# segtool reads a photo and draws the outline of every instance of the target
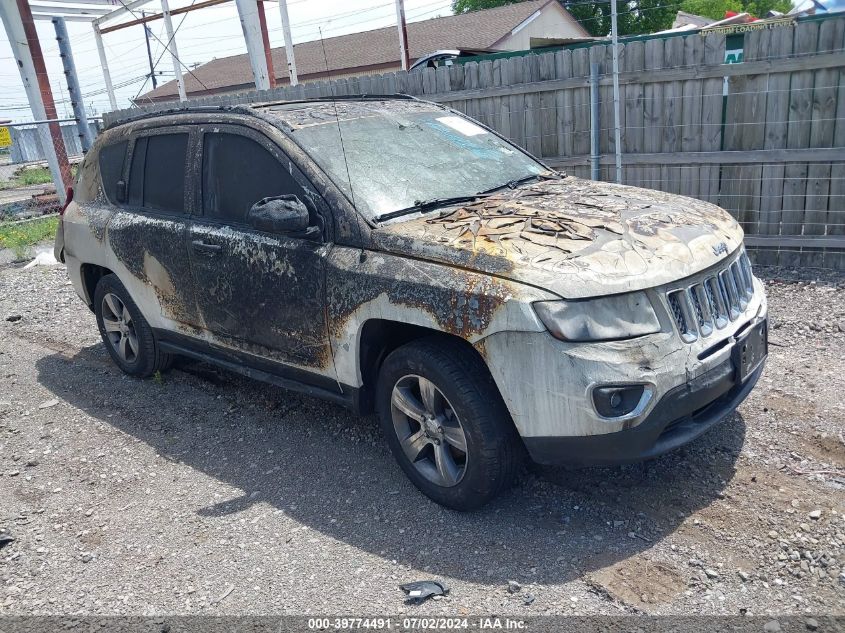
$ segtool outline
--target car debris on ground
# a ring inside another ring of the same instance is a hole
[[[447,595],[450,591],[449,587],[438,581],[425,580],[423,581],[417,581],[400,585],[400,587],[408,596],[408,602],[412,604],[421,604],[430,598]]]

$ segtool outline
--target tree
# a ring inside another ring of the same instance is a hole
[[[524,0],[453,0],[452,7],[454,13],[456,14],[465,13],[473,11],[493,8],[509,4],[513,4]]]
[[[619,0],[617,5],[618,15],[618,27],[620,35],[632,35],[649,33],[670,28],[682,0]],[[582,0],[567,0],[561,3],[592,36],[607,36],[611,29],[611,2],[589,2]],[[453,0],[453,12],[460,13],[491,8],[514,3],[521,0]],[[774,0],[758,0],[762,1],[776,1]]]
[[[681,5],[681,9],[686,12],[692,14],[706,17],[717,20],[724,18],[727,11],[742,12],[742,0],[684,0]]]
[[[773,10],[786,14],[792,7],[792,0],[683,0],[681,9],[686,12],[707,17],[716,20],[724,19],[726,11],[747,12],[756,17],[764,17],[768,11]]]
[[[646,34],[670,28],[680,6],[681,0],[633,0],[626,2],[621,0],[617,3],[618,21],[618,31],[620,36]],[[563,3],[565,7],[592,36],[609,36],[611,29],[611,4],[607,2],[584,2],[574,0]]]

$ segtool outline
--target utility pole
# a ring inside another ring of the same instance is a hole
[[[258,0],[257,5],[259,24],[261,33],[263,48],[265,56],[267,73],[269,86],[271,89],[276,87],[276,79],[272,56],[272,50],[270,44],[264,5],[264,0]]]
[[[170,51],[179,95],[182,102],[187,101],[186,92],[175,40],[175,34],[173,29],[168,0],[161,0],[162,12],[168,39],[167,47]]]
[[[150,31],[145,21],[142,25],[144,30],[146,45],[150,70],[150,77],[153,89],[157,88],[157,82],[155,74],[155,70],[151,51],[150,36]],[[141,11],[142,18],[146,17],[145,11]]]
[[[263,44],[257,4],[257,0],[235,0],[252,70],[256,90],[267,90],[270,86],[266,59],[263,49]]]
[[[66,195],[66,190],[72,183],[72,177],[60,127],[56,121],[57,115],[43,57],[28,0],[0,1],[0,12],[8,38],[28,99],[32,114],[36,121],[50,121],[45,123],[39,123],[38,127],[42,139],[49,142],[42,143],[59,200],[63,205]]]
[[[111,78],[101,33],[99,25],[95,22],[93,26],[95,41],[101,65],[104,80],[112,111],[117,110],[117,105],[116,98]]]
[[[282,24],[285,47],[285,52],[287,60],[290,83],[291,86],[296,86],[298,83],[298,77],[297,73],[294,49],[292,39],[289,19],[287,9],[287,4],[286,0],[279,0],[279,7]]]
[[[619,90],[618,44],[617,9],[617,0],[611,0],[612,56],[613,92],[614,118],[614,133],[616,176],[616,182],[622,184],[621,140],[620,115]]]
[[[64,18],[60,17],[53,17],[52,22],[54,26],[67,84],[69,97],[76,122],[78,135],[83,153],[87,153],[93,143],[93,139],[82,99],[77,73]]]
[[[403,0],[395,0],[395,4],[397,17],[397,27],[399,32],[400,48],[400,57],[402,70],[406,71],[410,68],[409,48],[408,43],[407,30]]]

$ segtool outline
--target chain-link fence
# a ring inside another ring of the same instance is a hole
[[[0,149],[0,221],[15,221],[58,212],[64,195],[64,186],[60,185],[57,191],[56,180],[50,164],[50,149],[56,149],[58,154],[67,156],[67,163],[61,157],[58,162],[58,170],[64,183],[71,183],[75,177],[76,167],[82,158],[83,152],[79,129],[75,121],[53,121],[5,124],[0,126],[0,139],[7,139]],[[100,121],[95,121],[90,124],[93,137],[100,131]]]
[[[70,121],[51,121],[9,124],[0,124],[0,266],[15,262],[36,261],[42,263],[54,263],[51,244],[58,224],[58,214],[65,196],[65,187],[73,183],[77,165],[82,157],[82,148],[76,123]]]

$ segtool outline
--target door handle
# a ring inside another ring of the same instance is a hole
[[[208,255],[214,255],[220,253],[222,250],[222,246],[217,244],[212,244],[206,243],[200,240],[196,240],[192,242],[192,244],[194,250],[200,253]]]

